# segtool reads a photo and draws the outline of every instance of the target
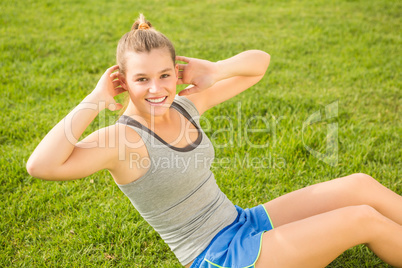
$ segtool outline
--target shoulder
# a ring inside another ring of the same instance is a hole
[[[128,146],[129,148],[133,149],[144,146],[144,142],[139,132],[135,130],[135,127],[132,127],[126,124],[122,123],[118,121],[116,124],[109,126],[110,128],[109,132],[113,135],[112,139],[110,140],[115,140],[120,147],[124,146]]]
[[[109,136],[108,147],[113,148],[111,154],[113,154],[113,163],[108,169],[117,183],[125,184],[135,178],[137,174],[143,174],[142,170],[132,167],[131,161],[134,159],[148,157],[147,147],[141,135],[132,127],[126,124],[121,123],[117,123],[108,127]]]
[[[128,148],[132,151],[137,149],[143,146],[143,141],[141,137],[138,133],[128,126],[124,124],[119,124],[117,123],[112,125],[102,128],[92,133],[86,137],[81,141],[77,143],[76,147],[87,151],[92,148],[99,152],[103,152],[104,158],[108,159],[108,166],[110,167],[115,160],[120,158],[122,153],[126,153]]]
[[[108,170],[117,184],[123,185],[131,182],[141,177],[148,171],[149,167],[148,165],[144,165],[141,163],[149,163],[149,156],[147,146],[141,135],[136,128],[123,123],[119,123],[119,120],[115,125],[111,126],[111,130],[114,130],[115,136],[117,151],[113,167]]]
[[[77,144],[81,147],[85,147],[85,143],[92,142],[97,142],[98,146],[100,147],[112,149],[116,147],[119,143],[124,143],[137,141],[137,142],[141,140],[140,135],[130,127],[124,124],[117,123],[100,129],[92,133],[82,141]]]
[[[182,96],[176,95],[174,102],[178,104],[184,108],[191,116],[192,117],[198,117],[201,115],[200,108],[201,108],[200,105],[197,105],[198,103],[196,98],[193,96],[197,94],[192,94],[194,95],[190,95]]]

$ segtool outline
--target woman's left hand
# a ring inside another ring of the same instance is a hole
[[[176,84],[188,84],[190,85],[179,93],[179,95],[187,95],[199,92],[212,86],[218,81],[217,77],[218,69],[217,64],[206,60],[199,59],[180,56],[176,56],[176,60],[185,62],[188,64],[179,64],[179,78]]]

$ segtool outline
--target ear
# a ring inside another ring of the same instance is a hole
[[[179,66],[177,63],[175,66],[176,79],[178,80],[179,78]]]
[[[124,90],[125,89],[127,92],[128,90],[128,88],[125,76],[121,75],[119,76],[120,84]]]

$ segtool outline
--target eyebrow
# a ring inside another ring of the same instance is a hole
[[[163,73],[166,72],[171,71],[174,69],[170,67],[169,67],[167,68],[166,68],[160,71],[159,73]],[[142,73],[136,73],[138,74],[134,74],[133,77],[142,76],[146,76],[146,74]]]

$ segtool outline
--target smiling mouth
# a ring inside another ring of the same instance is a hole
[[[150,102],[148,103],[156,104],[160,104],[164,102],[167,98],[167,96],[164,97],[151,99],[146,99],[146,101]]]

